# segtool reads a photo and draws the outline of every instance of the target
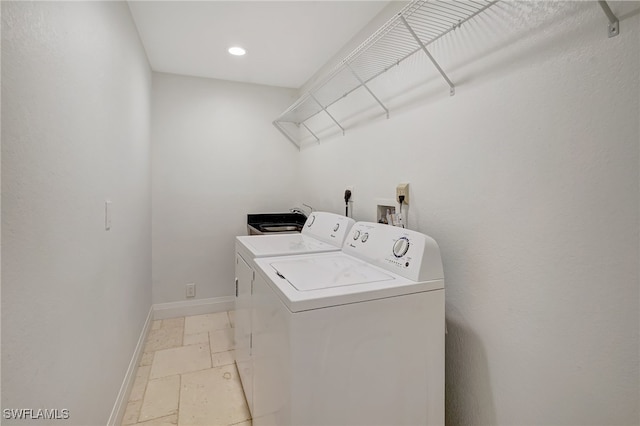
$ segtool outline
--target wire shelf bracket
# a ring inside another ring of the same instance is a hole
[[[603,11],[609,20],[608,31],[608,36],[609,38],[617,36],[619,33],[619,20],[612,11],[607,2],[608,1],[600,0],[598,2],[603,10]]]
[[[293,143],[294,145],[299,146],[298,142],[282,127],[281,123],[276,120],[271,123],[279,130],[279,131],[282,135],[286,137],[289,141]]]
[[[304,123],[301,123],[301,124],[316,140],[316,142],[319,142],[320,140],[316,134]]]
[[[341,130],[343,135],[345,134],[345,130],[340,124],[327,109],[323,104],[319,102],[317,98],[311,92],[310,96],[318,105],[328,116]],[[305,125],[304,127],[308,129],[307,130],[314,135],[318,141],[320,141],[319,140],[313,132]]]
[[[455,95],[455,87],[453,83],[446,74],[435,59],[429,52],[424,44],[420,39],[412,28],[407,21],[404,16],[399,16],[402,22],[420,47],[424,52],[445,80],[450,88],[450,96]]]
[[[371,90],[355,71],[354,71],[352,67],[347,64],[346,66],[360,83],[362,87],[364,87],[384,110],[386,114],[387,120],[389,117],[389,110]]]

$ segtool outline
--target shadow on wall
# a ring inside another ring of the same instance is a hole
[[[493,396],[490,384],[487,357],[481,340],[469,329],[458,323],[447,320],[445,382],[445,424],[450,426],[469,425],[491,425],[496,424],[496,417]]]

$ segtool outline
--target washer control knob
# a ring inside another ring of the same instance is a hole
[[[400,237],[394,244],[393,249],[393,253],[396,258],[400,258],[406,254],[409,248],[410,243],[409,242],[408,238],[404,237]]]
[[[311,227],[314,222],[316,217],[314,216],[316,215],[311,215],[307,221],[307,227]]]
[[[340,225],[338,222],[333,229],[334,232],[338,231],[338,230],[340,226]]]
[[[369,235],[366,231],[362,236],[361,240],[363,243],[367,241],[369,237]]]
[[[353,239],[353,240],[357,240],[360,236],[360,232],[361,231],[357,230],[354,232]]]

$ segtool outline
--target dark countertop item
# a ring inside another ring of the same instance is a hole
[[[305,215],[298,213],[262,213],[258,214],[247,214],[247,221],[248,229],[250,234],[254,233],[259,234],[263,233],[286,232],[300,232],[307,218]]]

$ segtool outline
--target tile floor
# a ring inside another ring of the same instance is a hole
[[[226,426],[230,425],[251,426],[251,420],[233,357],[233,311],[154,321],[146,343],[143,356],[138,369],[123,420],[122,425],[166,426],[179,425]]]

